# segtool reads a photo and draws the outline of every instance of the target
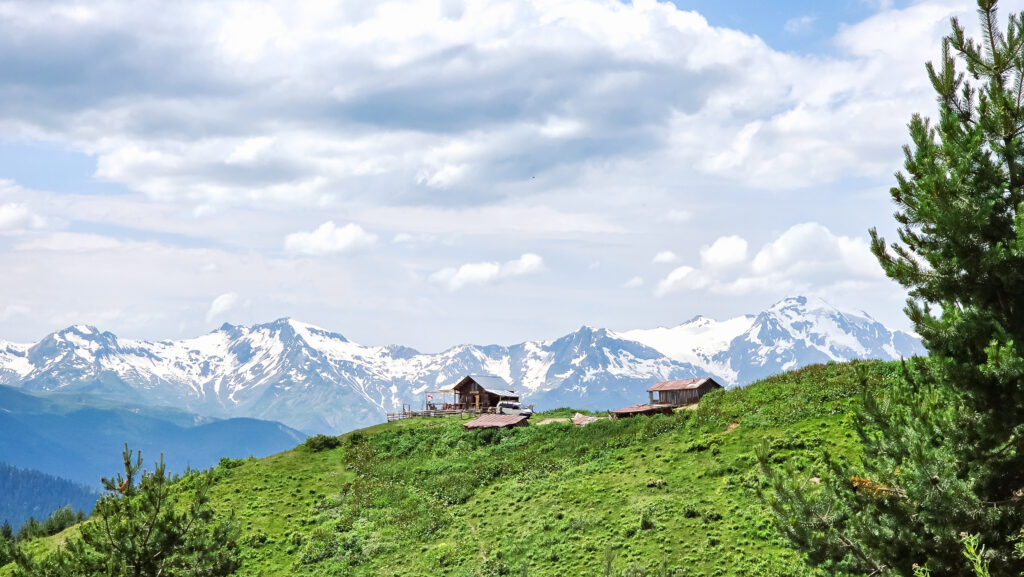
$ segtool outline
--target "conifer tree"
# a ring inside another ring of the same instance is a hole
[[[915,115],[909,124],[911,144],[905,148],[905,169],[890,192],[896,205],[899,241],[889,244],[872,228],[872,249],[887,275],[909,290],[906,312],[929,352],[929,359],[907,364],[904,383],[878,397],[868,390],[856,424],[865,450],[859,463],[830,459],[831,477],[815,490],[768,466],[768,454],[760,455],[775,492],[769,501],[784,532],[815,561],[834,568],[874,574],[910,575],[924,567],[937,576],[973,576],[974,567],[963,553],[964,533],[977,537],[992,576],[1018,576],[1024,573],[1024,565],[1013,549],[1024,522],[1024,246],[1024,23],[1019,15],[1010,16],[1004,33],[999,25],[995,0],[978,0],[981,40],[970,39],[957,19],[943,42],[941,62],[925,67],[938,97],[938,121]]]
[[[172,484],[172,478],[166,474],[162,456],[152,472],[142,470],[142,456],[131,451],[126,445],[123,455],[124,473],[102,481],[107,492],[97,503],[90,520],[81,526],[81,538],[71,540],[53,554],[37,562],[21,552],[17,557],[17,577],[89,577],[99,575],[111,577],[216,577],[229,575],[239,567],[237,531],[233,521],[217,521],[207,495],[212,482],[210,474],[194,473]]]

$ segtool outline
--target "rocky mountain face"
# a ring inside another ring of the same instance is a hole
[[[213,417],[249,417],[279,421],[306,432],[343,432],[381,422],[385,412],[423,404],[423,392],[451,383],[468,373],[493,373],[504,377],[539,409],[566,406],[602,409],[643,401],[649,384],[662,380],[711,375],[727,386],[743,385],[763,376],[817,362],[863,358],[893,359],[925,353],[918,340],[907,333],[891,331],[864,313],[842,312],[819,300],[800,297],[786,299],[760,314],[720,322],[700,317],[677,327],[619,332],[585,327],[553,341],[530,341],[510,346],[460,345],[437,354],[426,354],[401,346],[363,346],[335,333],[288,318],[250,327],[225,325],[208,334],[190,340],[153,342],[119,339],[111,333],[80,325],[51,334],[35,345],[0,342],[0,383],[34,391],[81,392],[121,401],[170,406]]]

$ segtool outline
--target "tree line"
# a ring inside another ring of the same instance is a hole
[[[32,519],[37,524],[62,507],[69,506],[76,511],[90,512],[100,495],[98,491],[66,479],[60,478],[37,471],[24,469],[0,462],[0,519],[13,527],[21,527]]]

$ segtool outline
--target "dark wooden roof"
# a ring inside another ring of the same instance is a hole
[[[709,377],[699,378],[675,380],[666,381],[657,383],[648,389],[648,392],[676,390],[690,390],[699,388],[706,383],[710,383],[717,387],[722,388],[719,384]]]
[[[503,428],[517,426],[527,421],[528,417],[523,415],[507,415],[485,414],[463,424],[466,429],[491,428]]]

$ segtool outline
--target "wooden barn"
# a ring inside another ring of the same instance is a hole
[[[428,391],[426,404],[429,410],[432,404],[436,409],[487,412],[503,400],[519,401],[519,395],[511,390],[510,384],[501,377],[494,375],[467,375],[455,384],[449,387],[434,391]]]
[[[650,405],[666,405],[674,407],[697,403],[702,396],[714,389],[724,388],[709,377],[701,378],[675,380],[660,382],[648,389]]]

